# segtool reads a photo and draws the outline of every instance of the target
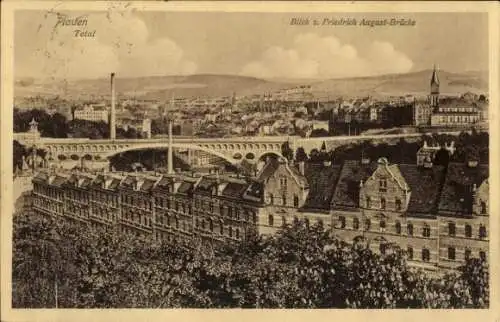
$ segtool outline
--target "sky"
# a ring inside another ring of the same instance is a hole
[[[417,71],[432,68],[435,63],[439,69],[451,72],[488,71],[488,23],[486,13],[463,13],[373,14],[335,13],[321,14],[190,12],[59,12],[69,18],[87,16],[87,31],[95,32],[94,37],[75,37],[76,26],[57,26],[58,14],[41,11],[18,11],[15,17],[14,64],[16,77],[44,78],[49,77],[72,79],[105,77],[112,71],[123,77],[202,74],[230,74],[262,78],[303,79],[319,79],[366,76]],[[334,18],[368,19],[385,18],[397,18],[414,19],[415,26],[392,26],[376,27],[354,26],[306,26],[290,25],[290,20],[295,17],[315,19]]]

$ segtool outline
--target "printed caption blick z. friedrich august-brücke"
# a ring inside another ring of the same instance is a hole
[[[290,25],[295,25],[330,26],[364,26],[368,27],[391,26],[416,26],[416,21],[412,19],[406,18],[391,18],[371,19],[341,18],[326,18],[295,17],[290,19]]]

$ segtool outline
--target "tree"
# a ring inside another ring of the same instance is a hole
[[[450,160],[450,155],[448,151],[446,149],[442,148],[436,153],[433,162],[434,165],[439,165],[447,167]]]
[[[283,143],[281,147],[281,152],[284,157],[289,161],[291,161],[293,158],[293,150],[291,149],[289,141],[287,141]]]
[[[302,147],[298,147],[295,154],[295,161],[298,162],[303,162],[308,161],[308,156],[305,152],[304,148]]]
[[[27,155],[27,151],[25,146],[21,144],[16,140],[14,140],[13,143],[13,164],[14,168],[21,168],[23,164],[23,157]]]

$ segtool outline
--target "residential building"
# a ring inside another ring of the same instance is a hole
[[[74,119],[78,119],[91,121],[96,122],[103,122],[108,123],[108,111],[104,105],[85,105],[85,106],[75,110],[74,113]]]

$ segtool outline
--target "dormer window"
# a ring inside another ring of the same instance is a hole
[[[287,178],[285,177],[281,177],[280,180],[280,186],[282,190],[286,190],[287,186]]]
[[[380,179],[379,182],[379,192],[386,192],[387,190],[387,180],[385,179]]]

